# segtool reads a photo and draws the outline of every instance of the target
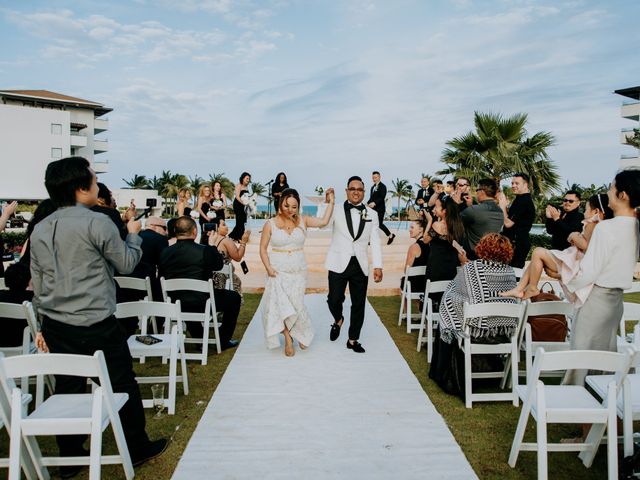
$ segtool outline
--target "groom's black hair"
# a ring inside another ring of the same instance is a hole
[[[355,180],[360,181],[364,186],[364,183],[361,177],[357,176],[353,176],[348,179],[347,186],[353,181]]]

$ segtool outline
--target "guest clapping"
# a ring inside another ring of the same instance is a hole
[[[233,273],[232,278],[232,282],[233,290],[242,296],[242,287],[240,278],[235,273],[235,268],[231,262],[232,260],[238,262],[242,261],[246,252],[246,246],[249,241],[251,233],[250,229],[245,231],[238,245],[231,239],[227,237],[229,229],[224,219],[217,217],[214,221],[216,228],[212,235],[211,244],[217,248],[219,253],[222,255],[224,264],[227,265],[231,264]],[[222,289],[226,288],[225,286],[227,278],[226,274],[218,271],[214,273],[213,278],[215,288]]]

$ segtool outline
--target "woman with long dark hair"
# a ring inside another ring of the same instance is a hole
[[[236,241],[240,241],[245,230],[245,226],[247,219],[246,208],[246,196],[249,194],[248,187],[251,180],[251,176],[248,172],[244,172],[240,175],[239,182],[235,187],[234,193],[233,208],[235,216],[235,227],[229,235],[230,238]],[[244,194],[245,198],[243,199]]]
[[[279,172],[276,176],[274,182],[272,186],[272,194],[275,214],[277,215],[279,208],[279,201],[281,196],[281,192],[289,187],[287,180],[286,174],[283,172]]]

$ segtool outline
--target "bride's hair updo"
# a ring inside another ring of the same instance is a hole
[[[279,204],[279,210],[281,211],[284,204],[287,198],[293,198],[297,201],[298,205],[298,214],[296,214],[296,218],[299,217],[300,202],[300,198],[297,190],[290,188],[285,188],[281,193]]]

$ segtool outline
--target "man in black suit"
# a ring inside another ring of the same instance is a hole
[[[395,234],[391,233],[387,227],[383,223],[385,211],[385,201],[387,190],[386,186],[381,181],[381,177],[380,172],[374,171],[372,174],[373,185],[370,191],[370,197],[367,202],[368,206],[377,212],[379,220],[379,227],[388,237],[387,245],[391,244],[395,238]]]
[[[423,177],[421,180],[421,187],[418,191],[416,197],[415,204],[417,205],[417,209],[420,210],[428,208],[428,203],[430,198],[434,191],[429,185],[431,180],[427,177]]]
[[[159,276],[168,279],[184,278],[188,279],[207,280],[211,279],[214,271],[219,270],[223,267],[223,257],[214,246],[195,243],[198,230],[195,222],[189,217],[179,217],[175,223],[176,243],[164,249],[160,255],[159,266]],[[223,314],[222,324],[219,329],[221,348],[226,349],[237,346],[238,342],[231,339],[235,328],[240,308],[241,299],[238,293],[230,290],[214,289],[214,297],[217,311]],[[184,291],[172,292],[172,300],[181,300],[181,309],[186,312],[203,312],[206,302],[209,297],[207,293]],[[203,338],[203,325],[198,322],[186,322],[187,328],[193,338]],[[209,238],[210,243],[213,237]]]
[[[582,223],[584,216],[579,209],[581,201],[579,192],[572,190],[568,190],[564,196],[562,206],[563,212],[551,205],[547,206],[545,211],[546,219],[546,230],[552,237],[551,245],[552,249],[563,250],[569,247],[570,245],[566,238],[573,232],[580,232],[582,229]]]

